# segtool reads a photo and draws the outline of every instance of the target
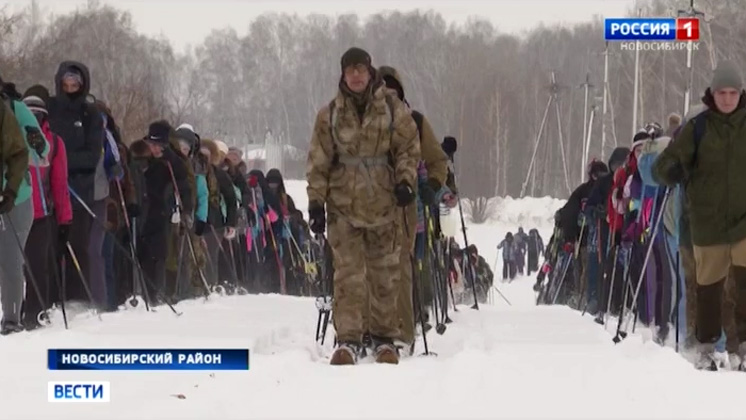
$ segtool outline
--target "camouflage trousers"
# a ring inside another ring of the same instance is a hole
[[[360,343],[364,332],[364,315],[369,309],[369,332],[374,336],[394,339],[399,337],[399,320],[397,314],[397,286],[400,280],[400,270],[401,234],[397,222],[373,228],[356,228],[343,219],[334,214],[329,214],[328,241],[332,249],[334,268],[334,299],[333,303],[334,325],[338,340]]]
[[[194,257],[187,239],[180,229],[171,227],[168,237],[168,254],[166,262],[166,296],[180,300],[202,295],[206,293],[199,273],[204,271],[206,264],[206,246],[203,240],[191,231],[188,234],[188,238],[194,250]]]

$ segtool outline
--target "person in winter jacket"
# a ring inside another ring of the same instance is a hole
[[[210,200],[210,189],[209,185],[217,186],[209,158],[202,153],[202,140],[190,124],[183,124],[176,129],[175,135],[182,155],[187,157],[195,178],[194,188],[196,192],[194,216],[194,228],[188,234],[197,258],[191,258],[191,253],[186,247],[185,239],[180,242],[179,247],[181,270],[181,276],[175,280],[177,285],[174,297],[178,300],[194,297],[204,289],[201,278],[207,271],[207,245],[203,239],[205,234],[209,234],[208,219]]]
[[[418,182],[414,187],[422,205],[426,205],[433,209],[437,209],[440,202],[446,200],[452,203],[454,195],[446,185],[448,169],[447,162],[447,157],[442,150],[429,120],[420,112],[411,108],[406,98],[402,77],[396,69],[390,66],[380,66],[378,70],[387,88],[393,91],[404,104],[412,116],[417,126],[422,161],[424,162],[425,182]],[[400,335],[399,340],[409,347],[415,341],[415,314],[412,295],[413,281],[419,280],[419,275],[413,278],[411,260],[415,246],[415,231],[418,225],[414,222],[418,219],[418,203],[412,203],[404,209],[404,216],[406,220],[402,222],[404,236],[400,259],[400,277],[397,309],[400,319]],[[423,306],[429,306],[432,302],[420,294],[423,299]],[[423,285],[413,285],[421,290],[425,289]]]
[[[166,295],[173,296],[176,292],[177,282],[176,275],[179,257],[194,258],[191,254],[191,249],[184,253],[179,252],[184,234],[194,227],[193,218],[196,201],[196,180],[193,174],[192,168],[187,159],[181,152],[174,130],[168,122],[161,120],[151,124],[146,138],[154,157],[160,161],[153,173],[160,174],[165,166],[165,177],[161,182],[165,182],[166,215],[171,223],[166,223],[168,243],[164,248],[167,252],[166,259],[167,284],[165,288]],[[151,213],[153,211],[151,202]]]
[[[289,294],[301,296],[305,281],[305,276],[302,251],[306,239],[303,227],[303,215],[296,207],[293,198],[287,193],[282,175],[278,169],[274,168],[268,171],[266,175],[269,192],[277,198],[280,206],[277,213],[280,215],[279,228],[276,232],[278,240],[286,275],[286,281]]]
[[[515,259],[516,267],[519,274],[523,275],[524,273],[526,258],[528,235],[524,231],[522,227],[519,227],[517,232],[514,237],[516,248],[517,253]]]
[[[465,250],[471,261],[471,263],[475,269],[477,289],[477,298],[480,303],[486,303],[488,299],[489,291],[492,287],[494,283],[494,275],[486,260],[479,254],[476,246],[472,244]]]
[[[0,303],[2,307],[3,317],[0,323],[0,334],[5,335],[22,331],[21,308],[24,297],[23,255],[24,250],[20,248],[17,241],[25,243],[33,222],[33,207],[30,199],[31,191],[28,181],[29,161],[31,154],[44,149],[38,146],[38,123],[36,136],[32,134],[32,142],[38,147],[33,150],[29,145],[25,132],[33,131],[33,127],[25,126],[20,122],[27,113],[35,120],[26,106],[6,93],[5,83],[0,79],[0,172],[2,176],[0,184],[0,220],[7,227],[0,231],[0,248],[2,252],[0,259]]]
[[[588,180],[576,188],[569,198],[562,211],[562,230],[565,243],[573,243],[580,254],[576,260],[575,281],[573,286],[574,294],[570,305],[577,309],[583,309],[587,299],[595,297],[595,291],[591,297],[586,291],[588,283],[586,270],[587,254],[587,243],[589,227],[588,222],[583,212],[586,201],[596,181],[609,171],[605,163],[595,160],[588,165]]]
[[[72,197],[73,215],[69,241],[84,277],[89,273],[89,262],[88,251],[93,220],[83,205],[92,207],[94,203],[96,171],[100,160],[105,135],[103,121],[88,97],[91,84],[91,78],[87,67],[81,63],[70,61],[61,63],[55,76],[56,94],[49,100],[48,107],[50,128],[64,139],[68,160],[69,186],[74,193]],[[67,300],[87,300],[88,297],[82,285],[81,276],[69,256],[66,270],[67,288]]]
[[[319,234],[325,230],[328,215],[328,240],[333,250],[335,266],[334,285],[334,322],[338,337],[338,345],[331,359],[331,364],[355,364],[364,331],[362,314],[366,306],[366,298],[370,292],[370,331],[378,363],[398,363],[398,355],[393,340],[399,337],[399,320],[397,314],[397,285],[401,278],[400,260],[402,241],[399,223],[402,210],[416,200],[414,185],[417,179],[417,163],[421,158],[416,123],[402,102],[387,90],[368,53],[360,48],[350,48],[342,57],[339,91],[335,99],[318,112],[308,155],[308,172],[309,219],[312,231]]]
[[[70,226],[73,217],[68,185],[67,157],[63,140],[49,128],[47,107],[43,98],[38,96],[26,96],[23,101],[36,118],[49,145],[48,165],[40,165],[30,170],[31,183],[33,191],[34,220],[25,246],[30,268],[45,302],[40,302],[28,276],[23,309],[24,316],[23,323],[26,330],[31,330],[39,327],[38,313],[50,309],[52,304],[61,301],[58,256],[66,244]]]
[[[731,61],[720,62],[714,73],[712,81],[703,98],[707,109],[704,114],[688,121],[675,138],[655,161],[654,174],[659,182],[670,187],[684,183],[689,207],[690,226],[697,272],[697,300],[696,335],[700,357],[696,366],[705,369],[719,369],[715,360],[715,345],[722,333],[722,319],[721,315],[724,285],[731,268],[738,292],[736,303],[736,323],[739,334],[739,352],[742,359],[746,358],[746,275],[746,197],[743,193],[746,168],[741,159],[746,153],[746,93],[743,89],[740,71]],[[699,139],[694,139],[698,119],[704,123],[704,131]],[[746,362],[742,362],[738,368],[746,371]]]
[[[228,279],[233,280],[231,272],[221,271],[220,266],[228,266],[231,257],[224,255],[229,251],[222,247],[224,237],[234,238],[238,212],[236,195],[231,178],[221,167],[225,155],[220,150],[216,141],[208,139],[201,139],[202,153],[209,158],[210,164],[209,200],[208,221],[203,237],[207,246],[207,271],[206,276],[211,285],[224,285]]]
[[[247,209],[247,216],[249,229],[247,232],[246,245],[249,256],[249,265],[248,270],[252,277],[250,281],[255,293],[270,293],[274,284],[270,281],[273,273],[277,272],[277,259],[271,245],[270,234],[271,226],[278,218],[277,214],[268,206],[265,200],[265,195],[269,196],[268,187],[264,174],[261,170],[255,169],[249,172],[248,180],[250,199]]]
[[[527,274],[530,275],[534,272],[537,272],[539,267],[539,257],[544,254],[544,245],[543,240],[537,229],[534,228],[529,231],[527,242],[528,265]]]
[[[498,250],[502,249],[503,269],[503,281],[508,279],[513,280],[517,273],[517,269],[515,260],[517,252],[516,249],[516,244],[512,233],[508,232],[505,237],[505,239],[498,244],[497,248]]]

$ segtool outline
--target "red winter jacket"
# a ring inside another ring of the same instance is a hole
[[[628,157],[626,164],[617,169],[614,174],[613,185],[607,200],[607,216],[611,230],[617,233],[622,231],[624,224],[624,216],[627,210],[627,202],[623,196],[625,186],[629,176],[635,173],[637,169],[637,160],[633,149]]]
[[[38,169],[30,169],[33,192],[34,220],[39,219],[45,216],[40,187],[43,186],[46,205],[48,212],[54,211],[58,225],[64,225],[72,223],[72,210],[68,185],[68,172],[66,151],[63,139],[51,131],[48,122],[44,121],[42,125],[42,130],[49,144],[48,158],[52,161],[42,163]],[[42,180],[40,184],[39,175]]]

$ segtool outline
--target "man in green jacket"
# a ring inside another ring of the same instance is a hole
[[[21,306],[24,298],[23,251],[18,242],[25,243],[33,221],[33,212],[28,173],[30,153],[19,121],[12,109],[30,113],[23,103],[15,101],[3,93],[4,83],[0,79],[0,152],[0,172],[2,179],[0,193],[0,252],[0,299],[3,315],[0,325],[0,334],[5,335],[24,330],[21,321]],[[41,134],[36,125],[36,134]]]
[[[720,367],[715,360],[715,342],[721,337],[723,292],[725,282],[730,269],[737,287],[736,312],[740,357],[746,357],[746,163],[746,94],[743,90],[740,72],[732,62],[722,62],[715,71],[712,81],[703,98],[707,108],[700,116],[690,119],[676,138],[659,157],[654,168],[654,174],[662,184],[669,186],[684,184],[689,212],[691,237],[696,265],[697,286],[696,333],[700,356],[696,363],[698,368],[716,370]],[[697,130],[701,135],[695,136],[696,120],[704,118],[703,130]],[[746,364],[741,361],[739,368],[746,371]]]

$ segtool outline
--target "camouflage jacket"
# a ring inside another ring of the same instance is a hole
[[[343,218],[355,227],[363,228],[381,226],[396,220],[400,215],[393,192],[396,184],[406,182],[414,189],[417,178],[416,168],[420,157],[420,145],[416,124],[404,105],[395,95],[387,93],[382,84],[375,89],[363,116],[359,118],[352,100],[340,91],[334,101],[320,110],[316,119],[307,160],[308,201],[326,205],[328,214]]]

